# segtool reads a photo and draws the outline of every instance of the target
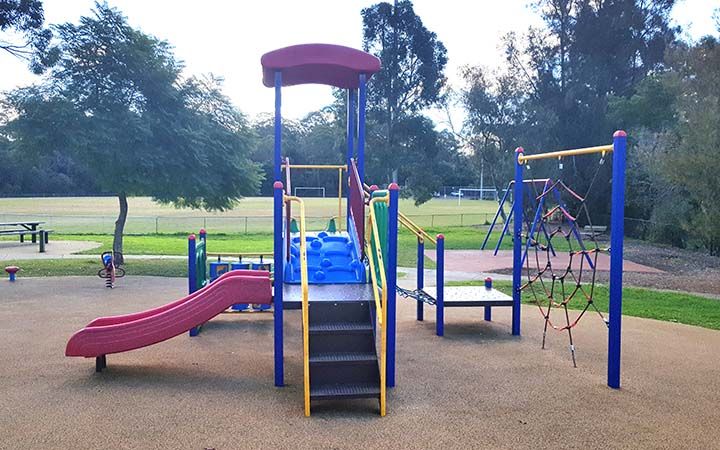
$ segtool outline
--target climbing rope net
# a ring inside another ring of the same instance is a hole
[[[595,290],[598,255],[604,252],[609,252],[609,248],[601,248],[598,242],[598,228],[593,225],[586,201],[592,189],[604,160],[603,155],[584,195],[578,194],[561,179],[546,184],[540,191],[533,185],[536,207],[534,218],[524,236],[525,249],[522,256],[526,279],[519,289],[530,294],[544,320],[542,348],[545,348],[548,329],[567,333],[573,366],[577,366],[572,330],[589,311],[594,311],[608,326],[608,320],[595,304]],[[579,222],[589,225],[581,230]]]

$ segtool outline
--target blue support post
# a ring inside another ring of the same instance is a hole
[[[192,233],[188,238],[188,294],[191,294],[198,290],[197,281],[197,267],[196,236]],[[194,327],[189,330],[189,337],[196,337],[199,333],[199,327]]]
[[[355,115],[356,113],[356,91],[353,89],[348,89],[347,102],[347,149],[346,164],[348,169],[346,175],[350,174],[351,161],[354,156]],[[346,230],[350,230],[350,198],[351,192],[348,185],[345,189],[346,203]]]
[[[523,154],[524,150],[520,146],[516,151],[514,192],[513,195],[514,200],[513,209],[514,218],[513,223],[513,296],[512,319],[512,335],[520,336],[521,302],[521,293],[520,288],[521,284],[522,264],[521,260],[522,256],[522,231],[523,213],[522,209],[523,189],[523,167],[518,158]]]
[[[512,220],[515,210],[515,201],[511,205],[511,209],[504,224],[503,223],[503,228],[500,236],[494,250],[494,256],[496,256],[499,250],[505,235],[506,235],[511,220]]]
[[[281,181],[281,168],[282,130],[281,101],[282,75],[281,71],[275,71],[275,104],[274,127],[274,181]]]
[[[437,234],[436,255],[436,336],[444,336],[444,234]]]
[[[197,288],[196,285],[196,276],[197,272],[196,265],[196,236],[192,233],[188,238],[188,294],[191,294],[195,292]]]
[[[486,245],[495,226],[498,218],[499,218],[504,207],[504,203],[505,203],[509,194],[512,183],[511,182],[503,195],[498,208],[491,224],[481,246],[481,250],[484,250]],[[506,221],[506,223],[509,222],[509,217]]]
[[[396,341],[396,303],[397,269],[398,229],[399,186],[395,183],[391,183],[388,188],[389,192],[388,223],[388,259],[386,271],[387,287],[387,349],[386,382],[387,387],[394,387],[396,383],[395,381]]]
[[[417,253],[417,277],[416,289],[421,290],[424,288],[424,241],[420,238],[418,238]],[[416,317],[418,321],[424,321],[424,307],[423,302],[418,300],[417,303],[417,308]]]
[[[543,223],[542,218],[542,213],[545,200],[545,195],[548,191],[549,185],[550,184],[546,183],[540,199],[537,204],[535,215],[533,221],[529,227],[528,236],[525,244],[525,248],[522,254],[520,265],[522,267],[524,266],[526,257],[531,245],[531,240],[535,233],[536,227],[539,225],[549,239]],[[522,177],[522,165],[516,164],[520,166],[521,175]],[[522,214],[522,204],[519,212]],[[522,224],[522,220],[518,222]],[[549,245],[551,245],[548,238]],[[523,217],[521,214],[519,217]],[[517,170],[516,175],[517,177]]]
[[[364,183],[364,161],[365,139],[366,106],[366,74],[360,74],[359,79],[359,94],[358,115],[357,158],[358,170],[361,182]]]
[[[608,386],[616,389],[620,388],[621,344],[622,298],[623,264],[624,224],[626,146],[627,134],[623,131],[615,131],[613,138],[613,161],[612,184],[611,227],[610,272],[609,301],[609,332],[608,355]]]
[[[273,205],[274,215],[274,242],[273,246],[274,256],[274,293],[273,297],[274,313],[274,354],[275,376],[275,386],[279,387],[284,385],[283,332],[283,274],[284,270],[283,245],[283,185],[281,181],[276,181],[273,186],[274,192],[274,201]]]

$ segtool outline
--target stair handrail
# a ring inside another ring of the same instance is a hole
[[[365,221],[364,215],[365,207],[365,197],[366,193],[358,171],[356,161],[351,157],[349,171],[349,212],[351,221],[354,226],[360,252],[364,252],[366,246],[364,240],[366,234],[364,229]]]
[[[380,404],[381,416],[386,415],[386,377],[387,317],[387,283],[377,222],[374,210],[374,204],[380,202],[389,203],[389,195],[372,198],[369,203],[368,223],[366,229],[365,250],[370,267],[370,271],[373,288],[373,293],[376,309],[376,315],[381,333],[380,362]],[[378,269],[376,272],[374,260],[376,257],[378,265]],[[374,243],[375,250],[371,249]],[[377,279],[379,272],[380,280]]]
[[[300,214],[300,220],[299,224],[300,234],[300,273],[301,277],[302,311],[303,345],[303,363],[304,385],[304,406],[305,416],[310,416],[310,381],[309,358],[309,289],[307,259],[307,249],[305,219],[305,209],[303,200],[298,197],[285,195],[284,200],[288,205],[291,201],[299,204]],[[285,232],[289,234],[289,229]]]
[[[437,241],[423,229],[402,212],[398,211],[398,222],[410,231],[421,241],[428,240],[436,245]],[[371,187],[366,184],[363,184],[364,191],[366,198],[370,198],[371,194]]]

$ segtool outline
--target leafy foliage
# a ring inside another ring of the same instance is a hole
[[[37,74],[42,73],[46,67],[54,64],[59,55],[57,48],[51,45],[52,34],[50,30],[43,28],[44,12],[41,0],[5,0],[0,2],[0,31],[9,34],[10,30],[21,36],[21,42],[14,41],[11,36],[4,38],[0,38],[0,49],[5,51],[16,57],[27,60],[32,71]]]
[[[260,178],[256,165],[247,159],[251,143],[251,131],[245,119],[222,93],[220,79],[212,77],[181,79],[182,65],[174,59],[169,44],[131,28],[121,13],[105,4],[97,3],[94,17],[82,17],[79,25],[67,23],[56,27],[62,56],[43,85],[19,89],[9,94],[6,100],[17,115],[3,127],[16,151],[38,160],[56,153],[68,155],[94,177],[94,181],[104,191],[117,193],[120,199],[121,211],[116,227],[116,250],[120,251],[127,195],[150,195],[161,201],[178,205],[222,210],[231,207],[240,196],[255,193]]]

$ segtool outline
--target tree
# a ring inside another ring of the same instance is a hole
[[[619,125],[608,116],[609,98],[626,98],[634,94],[636,85],[649,74],[662,70],[665,50],[674,40],[676,30],[669,25],[669,14],[675,0],[540,0],[535,5],[545,22],[545,27],[531,30],[523,38],[508,34],[504,43],[507,63],[491,77],[466,76],[465,102],[470,124],[480,136],[491,136],[509,154],[518,143],[530,151],[584,147],[608,141],[611,134]],[[591,158],[569,158],[561,176],[580,193],[587,189],[597,166]],[[596,215],[605,216],[609,213],[610,183],[596,183],[588,202]],[[558,166],[545,162],[542,172],[552,177],[560,176]],[[609,179],[610,163],[601,168],[599,179]]]
[[[221,80],[213,77],[184,79],[180,77],[181,65],[174,59],[169,44],[130,28],[123,14],[103,3],[97,3],[93,17],[82,17],[79,25],[67,23],[56,27],[62,54],[57,66],[52,69],[48,81],[41,85],[17,90],[8,95],[8,101],[18,116],[4,127],[15,148],[27,154],[42,156],[54,152],[66,152],[90,170],[101,189],[117,193],[120,213],[115,224],[113,250],[121,253],[123,233],[128,211],[127,196],[149,195],[160,201],[188,207],[224,210],[243,195],[255,193],[260,179],[257,167],[247,157],[251,144],[251,131],[245,119],[221,92]]]
[[[438,104],[441,100],[441,93],[446,81],[443,73],[447,60],[447,51],[435,33],[428,30],[414,11],[410,0],[402,0],[391,4],[382,2],[362,10],[363,26],[363,48],[382,59],[383,69],[370,80],[368,94],[368,143],[374,154],[368,153],[368,160],[379,162],[376,166],[369,165],[368,171],[379,170],[378,178],[391,178],[396,180],[403,175],[397,171],[411,160],[415,165],[405,171],[405,178],[421,184],[431,182],[433,177],[417,177],[413,175],[418,170],[425,174],[432,173],[426,149],[414,147],[410,143],[437,141],[432,122],[419,117],[423,110]],[[432,191],[432,185],[423,186],[417,185],[412,189],[416,192]],[[435,143],[428,148],[436,148]]]
[[[32,71],[37,74],[42,73],[47,66],[51,65],[56,61],[59,54],[57,48],[51,45],[52,34],[50,30],[43,28],[44,12],[41,0],[5,0],[0,2],[0,31],[9,35],[12,30],[21,36],[21,42],[13,41],[12,37],[0,38],[0,49],[14,56],[28,61]]]

